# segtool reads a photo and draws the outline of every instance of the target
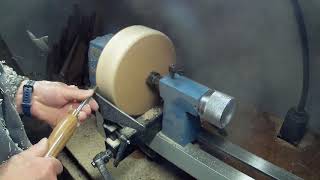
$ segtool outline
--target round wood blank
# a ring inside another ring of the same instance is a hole
[[[126,28],[115,34],[102,51],[97,67],[96,76],[97,85],[100,93],[114,103],[118,107],[129,115],[138,115],[142,114],[154,106],[158,101],[158,95],[150,90],[146,83],[147,78],[152,71],[158,72],[162,75],[167,74],[169,65],[175,63],[175,52],[173,44],[167,36],[160,32],[147,27],[135,25]]]

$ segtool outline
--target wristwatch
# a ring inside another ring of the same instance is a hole
[[[23,86],[23,90],[22,107],[22,111],[24,115],[31,117],[31,105],[33,104],[31,104],[33,89],[33,87],[35,83],[36,82],[32,80],[28,80],[26,84]]]

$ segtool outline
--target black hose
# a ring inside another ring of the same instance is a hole
[[[298,0],[291,0],[292,5],[293,7],[294,13],[298,27],[299,34],[300,38],[302,51],[303,71],[303,82],[302,89],[299,102],[297,107],[297,111],[300,112],[304,112],[308,96],[309,84],[309,78],[310,74],[309,65],[310,60],[309,51],[309,46],[307,33],[304,19],[302,10]]]

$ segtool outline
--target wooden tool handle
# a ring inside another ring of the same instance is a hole
[[[58,124],[53,130],[48,139],[49,147],[49,149],[45,156],[46,157],[57,157],[57,156],[65,146],[73,134],[77,126],[78,120],[78,119],[75,115],[71,114],[69,114],[66,118],[59,122]]]

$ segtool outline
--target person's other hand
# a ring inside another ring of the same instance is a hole
[[[40,81],[36,81],[34,85],[34,90],[32,96],[32,101],[31,112],[32,116],[45,121],[53,127],[57,125],[58,121],[65,117],[67,113],[78,107],[79,103],[89,97],[94,93],[93,90],[83,90],[73,85],[69,86],[65,84],[60,82]],[[98,105],[95,100],[92,99],[82,110],[79,115],[79,121],[82,122],[91,114],[92,110],[96,111],[98,109]],[[17,111],[22,112],[21,107],[23,92],[23,86],[26,82],[25,80],[20,86],[17,93],[16,97]]]
[[[0,179],[13,180],[57,180],[57,175],[61,173],[63,169],[63,167],[59,160],[49,157],[43,157],[48,149],[48,140],[45,138],[39,142],[28,149],[12,157],[5,163],[0,166]]]

